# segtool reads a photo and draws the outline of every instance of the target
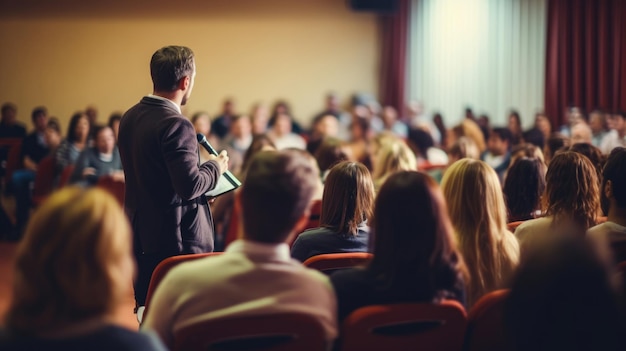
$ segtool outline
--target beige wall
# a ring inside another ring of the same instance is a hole
[[[142,7],[134,1],[117,0],[95,3],[79,0],[45,1],[24,0],[0,5],[0,45],[2,49],[0,69],[0,102],[10,101],[18,104],[18,119],[30,123],[30,111],[37,105],[46,105],[51,115],[57,116],[65,127],[73,112],[93,103],[99,109],[99,122],[104,122],[112,111],[124,111],[150,91],[149,60],[153,52],[163,45],[176,44],[190,46],[196,53],[197,76],[193,93],[185,112],[189,114],[201,109],[216,115],[225,96],[235,97],[239,111],[248,111],[254,102],[272,103],[281,98],[290,102],[296,118],[308,125],[311,116],[322,107],[324,94],[330,90],[338,92],[346,105],[351,94],[357,91],[378,94],[379,35],[376,15],[351,11],[343,0],[267,0],[263,1],[191,0],[181,2],[151,1],[151,7]]]

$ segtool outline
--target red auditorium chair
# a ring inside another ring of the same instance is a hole
[[[515,232],[516,228],[524,222],[525,221],[513,221],[515,222],[511,222],[507,223],[508,230],[512,232]]]
[[[62,187],[67,185],[69,182],[71,176],[74,171],[75,165],[71,164],[65,167],[62,172],[59,181],[58,188],[62,188]]]
[[[316,318],[308,314],[293,312],[285,312],[266,315],[247,316],[227,318],[227,317],[194,324],[174,332],[174,351],[236,350],[289,351],[293,350],[304,351],[323,351],[328,349],[323,326]]]
[[[418,303],[377,305],[365,307],[358,309],[348,316],[344,322],[341,329],[340,350],[345,351],[378,350],[394,351],[415,350],[435,350],[458,351],[462,350],[467,321],[465,309],[458,301],[444,300],[440,304],[426,303]]]
[[[169,257],[160,262],[154,270],[152,274],[146,297],[144,314],[142,320],[143,320],[148,312],[149,303],[158,285],[172,268],[181,263],[202,258],[221,254],[221,252],[212,252],[210,253],[205,253],[180,255]]]
[[[370,261],[373,255],[371,253],[356,252],[352,253],[336,253],[324,254],[313,256],[303,262],[304,266],[324,272],[335,271],[333,270],[350,268],[366,264]]]
[[[124,205],[125,189],[125,182],[122,180],[117,180],[110,176],[103,176],[98,179],[97,186],[102,188],[106,190],[110,193],[117,199],[119,204],[122,206]]]
[[[55,160],[54,156],[50,155],[43,158],[39,163],[36,172],[32,194],[32,206],[37,207],[51,194],[54,189],[55,167]]]
[[[503,315],[504,305],[510,291],[509,289],[500,289],[487,294],[480,298],[469,311],[467,331],[465,345],[465,351],[491,351],[508,350],[503,323]]]
[[[5,176],[4,183],[6,187],[11,183],[12,175],[14,171],[22,167],[21,154],[22,138],[0,138],[0,149],[7,149],[7,158],[5,168]]]

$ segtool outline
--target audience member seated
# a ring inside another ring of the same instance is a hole
[[[461,253],[466,263],[469,273],[469,279],[467,293],[467,306],[471,307],[480,297],[489,292],[507,287],[519,261],[519,245],[516,238],[507,228],[507,212],[499,180],[493,168],[482,161],[465,158],[456,162],[447,169],[442,180],[442,187]]]
[[[368,252],[369,228],[366,223],[372,217],[374,197],[374,188],[370,173],[364,165],[355,162],[345,161],[334,166],[329,173],[324,188],[322,200],[322,210],[320,218],[320,227],[308,230],[299,235],[292,246],[291,256],[303,262],[310,257],[320,254],[350,252]]]
[[[570,143],[572,144],[581,143],[592,144],[592,131],[588,124],[583,120],[582,120],[577,123],[571,127],[571,132]]]
[[[199,111],[192,116],[191,121],[197,134],[198,133],[204,134],[211,146],[217,151],[220,146],[219,139],[215,134],[211,133],[212,127],[209,115],[207,112]],[[203,147],[199,147],[200,161],[202,163],[209,161],[209,152]]]
[[[21,156],[23,168],[14,172],[12,176],[12,183],[14,187],[16,203],[16,228],[18,237],[24,229],[28,220],[32,199],[32,184],[34,180],[38,164],[43,158],[49,154],[49,149],[45,142],[45,132],[48,120],[47,111],[44,107],[38,107],[33,110],[31,117],[35,130],[23,139],[21,151]]]
[[[358,162],[362,163],[371,170],[372,166],[370,156],[370,143],[373,133],[369,122],[365,116],[366,112],[366,108],[363,106],[355,106],[353,110],[353,119],[350,125],[350,136],[348,144],[349,155],[349,159]]]
[[[317,162],[320,169],[322,182],[324,182],[328,173],[333,166],[339,162],[348,160],[350,151],[345,143],[338,139],[331,137],[326,137],[318,148],[315,154],[313,154]]]
[[[268,314],[293,311],[308,313],[320,320],[325,327],[327,340],[331,341],[337,336],[336,299],[328,278],[321,273],[304,267],[290,257],[287,243],[308,222],[308,212],[317,181],[316,171],[297,151],[259,152],[250,163],[241,191],[241,204],[244,239],[233,242],[222,255],[193,261],[179,265],[169,272],[157,289],[142,327],[147,330],[155,330],[169,348],[173,345],[174,331],[201,321],[240,316]]]
[[[546,165],[543,152],[541,148],[531,143],[523,143],[514,147],[511,151],[511,160],[509,164],[509,170],[517,159],[524,158],[524,157],[528,158],[537,159],[541,161],[544,165]]]
[[[535,218],[541,215],[541,196],[543,195],[546,185],[545,181],[546,167],[540,159],[523,157],[517,160],[508,170],[504,183],[503,192],[508,211],[508,222],[523,221]]]
[[[585,117],[582,110],[578,107],[574,106],[568,106],[564,112],[566,124],[560,126],[559,132],[566,137],[569,138],[573,135],[571,134],[572,127],[581,122],[585,122]]]
[[[349,132],[349,126],[352,121],[350,114],[342,110],[341,111],[339,96],[335,93],[331,92],[326,95],[325,100],[325,106],[324,110],[320,112],[313,117],[313,125],[317,124],[317,121],[323,118],[328,115],[334,116],[337,121],[337,134],[331,136],[338,137],[343,140],[347,140]],[[312,151],[310,150],[308,151],[314,154],[314,150]]]
[[[229,157],[229,170],[234,173],[238,173],[242,166],[244,155],[251,143],[253,138],[251,122],[249,116],[245,115],[239,115],[241,116],[236,116],[231,119],[230,131],[224,139],[221,145],[227,150]]]
[[[410,129],[418,129],[426,131],[431,137],[435,145],[439,146],[442,145],[441,140],[442,136],[439,127],[434,122],[434,116],[432,117],[428,114],[424,112],[424,104],[420,101],[411,100],[407,105],[407,116],[406,120]],[[441,115],[438,114],[439,120],[441,120]],[[445,127],[441,129],[445,132]]]
[[[534,128],[540,131],[543,136],[544,144],[548,141],[552,134],[552,126],[550,121],[546,114],[542,112],[540,112],[535,115],[535,119]]]
[[[382,130],[391,132],[398,137],[403,139],[407,138],[409,129],[407,125],[403,122],[398,119],[398,114],[395,108],[391,106],[385,106],[382,111],[381,122],[382,120]]]
[[[446,138],[446,144],[447,148],[451,148],[458,139],[462,137],[466,137],[472,140],[475,144],[479,151],[479,155],[483,153],[486,149],[486,144],[484,136],[480,128],[477,123],[470,119],[467,118],[460,123],[460,124],[449,130],[448,130]]]
[[[442,148],[446,148],[448,144],[447,140],[447,129],[444,124],[443,117],[441,113],[437,112],[438,113],[433,114],[433,118],[432,120],[440,136],[440,141],[436,144]],[[437,138],[434,137],[433,138],[436,142]]]
[[[1,109],[0,130],[0,138],[24,138],[26,135],[26,130],[25,126],[16,120],[17,111],[17,107],[12,103],[7,102],[3,104]]]
[[[598,240],[605,247],[614,247],[614,257],[616,261],[626,261],[626,148],[618,147],[613,149],[609,156],[603,171],[601,191],[601,202],[603,210],[607,215],[607,221],[589,229],[587,234],[592,238]]]
[[[550,165],[549,164],[556,153],[560,150],[569,148],[570,144],[569,139],[563,135],[559,133],[553,133],[547,140],[543,152],[546,165]]]
[[[507,169],[510,163],[511,159],[510,147],[512,144],[512,137],[509,129],[503,128],[494,128],[490,133],[487,144],[487,151],[481,154],[481,159],[493,168],[498,175],[501,182],[502,182]]]
[[[253,106],[250,116],[252,123],[252,132],[254,136],[264,134],[268,131],[267,130],[270,116],[269,114],[269,110],[266,104],[262,103],[258,103]]]
[[[506,128],[509,132],[510,137],[509,142],[509,147],[512,147],[524,142],[522,126],[521,119],[519,112],[515,110],[511,110],[508,119],[508,128]]]
[[[608,123],[610,130],[605,136],[602,141],[600,148],[602,150],[603,154],[607,155],[616,147],[626,147],[626,112],[622,112],[621,111],[610,115],[608,119]]]
[[[126,216],[114,198],[103,190],[85,190],[71,186],[54,194],[36,211],[17,250],[13,286],[13,297],[6,315],[6,329],[0,339],[0,349],[7,351],[46,350],[129,350],[166,351],[157,338],[145,333],[138,333],[117,325],[114,317],[116,309],[129,296],[134,272],[134,262],[132,257],[130,228]]]
[[[56,155],[56,152],[60,146],[62,142],[62,138],[60,126],[58,120],[53,117],[48,120],[45,132],[44,133],[44,139],[46,144],[49,148],[49,155]]]
[[[592,144],[599,148],[605,135],[607,134],[608,130],[607,122],[605,113],[600,110],[595,110],[590,113],[589,118],[589,126],[592,132]]]
[[[339,320],[341,321],[355,310],[368,305],[419,302],[431,302],[436,303],[444,299],[454,299],[465,304],[465,284],[468,280],[467,271],[457,247],[443,197],[437,183],[426,174],[412,171],[403,171],[390,176],[377,195],[374,212],[374,257],[367,267],[336,271],[331,278],[338,300]]]
[[[545,211],[546,217],[526,221],[516,228],[515,233],[521,244],[524,256],[530,250],[534,250],[535,246],[539,245],[542,237],[553,235],[557,228],[562,231],[583,232],[595,225],[600,208],[599,199],[599,185],[595,169],[589,159],[581,154],[570,151],[558,152],[550,163],[546,175],[546,188],[543,201],[546,205]],[[570,226],[575,228],[569,230]]]
[[[122,114],[118,112],[113,112],[110,116],[108,120],[107,126],[111,128],[113,130],[115,139],[117,143],[118,138],[119,130],[120,121],[121,123]]]
[[[471,159],[478,160],[480,156],[480,152],[474,141],[472,139],[465,137],[461,137],[456,140],[448,150],[449,164],[452,164],[458,160],[465,158]]]
[[[310,153],[314,155],[323,142],[327,138],[338,138],[339,134],[339,123],[336,117],[332,114],[328,114],[314,120],[312,125],[310,138],[307,143],[306,150]]]
[[[600,182],[602,178],[602,172],[606,159],[605,155],[603,155],[600,149],[596,147],[589,143],[574,143],[569,147],[569,151],[577,152],[585,156],[590,160],[594,167],[596,171],[598,180]]]
[[[609,267],[606,257],[602,257],[589,242],[580,238],[580,234],[571,233],[570,235],[550,238],[521,264],[504,307],[504,318],[505,334],[509,337],[511,345],[510,350],[527,351],[570,350],[604,350],[611,351],[624,350],[626,326],[618,302],[619,297],[611,278],[613,274]]]
[[[229,99],[224,100],[222,111],[220,115],[216,116],[211,124],[211,130],[219,139],[223,139],[227,135],[229,131],[232,118],[235,116],[235,106],[234,102],[231,98],[227,98]],[[205,134],[208,137],[209,136]]]
[[[75,164],[80,154],[88,145],[88,140],[90,128],[89,120],[86,114],[82,112],[77,112],[72,116],[70,120],[66,137],[62,142],[55,154],[56,164],[56,176],[58,177],[67,166]]]
[[[430,133],[424,129],[419,128],[415,129],[410,129],[408,137],[408,142],[417,157],[417,166],[419,170],[424,165],[447,165],[449,161],[447,153],[441,149],[437,148]]]
[[[270,120],[270,129],[267,134],[272,140],[278,150],[289,149],[287,148],[306,149],[306,141],[298,134],[292,132],[293,121],[291,116],[285,113],[279,113]]]
[[[290,106],[287,102],[283,100],[279,100],[274,104],[270,118],[268,123],[268,127],[272,128],[279,114],[280,115],[284,114],[288,116],[291,122],[291,128],[290,132],[299,135],[303,134],[303,129],[300,125],[295,119]]]
[[[115,144],[115,140],[112,129],[107,126],[98,129],[95,135],[95,146],[85,149],[80,155],[76,162],[74,172],[71,177],[70,182],[80,184],[84,186],[90,186],[95,185],[100,177],[105,176],[110,176],[115,179],[123,181],[124,176],[119,152]]]
[[[395,138],[381,142],[381,147],[373,155],[373,166],[372,177],[374,180],[375,189],[376,187],[377,191],[391,174],[401,171],[417,171],[417,161],[414,153],[403,140]]]

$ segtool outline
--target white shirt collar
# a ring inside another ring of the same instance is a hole
[[[226,248],[225,252],[243,253],[248,255],[269,257],[281,261],[291,261],[290,248],[286,243],[274,244],[269,244],[240,239],[233,242]]]
[[[148,97],[161,100],[169,103],[177,110],[179,114],[182,114],[181,109],[181,107],[173,101],[169,99],[157,95],[151,94],[149,94]]]

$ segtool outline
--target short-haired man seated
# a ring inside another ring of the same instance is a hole
[[[167,275],[157,289],[142,328],[154,330],[169,348],[173,347],[175,331],[198,322],[214,319],[286,312],[299,312],[308,313],[318,318],[323,325],[329,342],[337,336],[336,305],[335,295],[327,277],[316,271],[306,268],[290,257],[289,243],[295,234],[300,232],[308,221],[310,203],[316,188],[317,175],[306,159],[294,151],[287,150],[278,152],[269,151],[256,154],[249,167],[240,194],[243,228],[243,238],[232,243],[222,255],[197,260],[177,266]]]

